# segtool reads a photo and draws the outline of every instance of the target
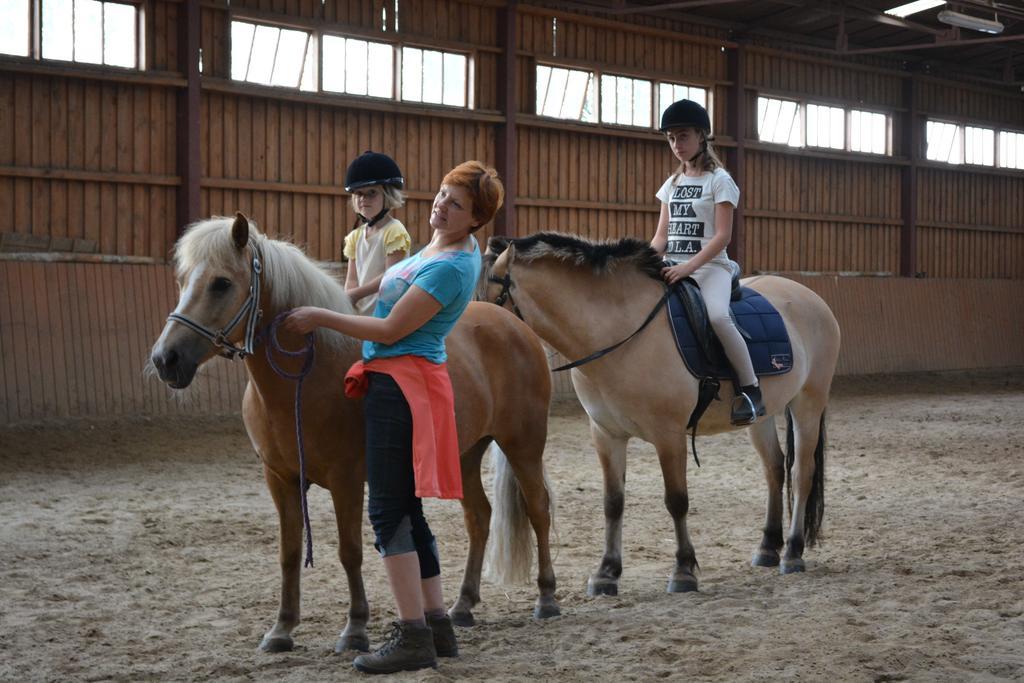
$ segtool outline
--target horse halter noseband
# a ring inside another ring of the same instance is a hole
[[[511,290],[513,283],[511,279],[510,272],[507,271],[503,278],[499,278],[492,275],[488,275],[488,281],[497,284],[501,285],[502,288],[497,297],[495,298],[494,303],[499,306],[504,306],[506,302],[511,303],[513,312],[520,320],[526,322],[517,305],[512,297]]]
[[[247,356],[252,355],[256,339],[256,327],[263,312],[259,309],[261,275],[263,268],[261,253],[254,243],[250,243],[252,251],[251,278],[248,296],[234,317],[220,331],[215,331],[183,315],[172,312],[166,319],[170,322],[176,322],[185,326],[204,337],[220,350],[220,355],[229,359],[239,358],[244,360]],[[243,317],[247,317],[243,342],[241,348],[229,342],[227,337]]]

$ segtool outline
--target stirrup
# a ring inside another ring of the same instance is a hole
[[[753,401],[746,393],[742,392],[734,397],[732,405],[730,418],[733,426],[746,426],[754,423],[758,416],[758,411]],[[762,409],[761,414],[765,414]]]

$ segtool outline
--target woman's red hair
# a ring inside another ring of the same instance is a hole
[[[504,188],[496,170],[480,161],[470,160],[458,165],[447,174],[442,181],[442,185],[457,186],[466,189],[471,197],[473,205],[473,217],[479,223],[471,232],[475,231],[492,220],[494,216],[503,203],[504,195]]]

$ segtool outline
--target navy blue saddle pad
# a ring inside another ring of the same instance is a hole
[[[739,287],[739,298],[734,295],[731,308],[747,344],[756,376],[764,376],[785,374],[792,369],[792,348],[783,320],[775,308],[760,294],[748,287]],[[721,379],[732,379],[733,373],[716,337],[713,342],[716,358],[709,359],[695,337],[689,322],[685,308],[677,292],[668,298],[668,315],[678,349],[691,373],[698,377],[713,377]]]

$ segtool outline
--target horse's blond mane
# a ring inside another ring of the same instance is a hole
[[[660,279],[662,260],[647,242],[630,237],[612,241],[594,242],[575,236],[551,232],[541,232],[527,237],[512,239],[496,237],[489,242],[489,251],[496,256],[505,250],[510,243],[515,245],[516,260],[528,263],[540,259],[549,258],[576,266],[591,268],[595,274],[610,274],[623,267],[634,268],[647,275]]]
[[[249,220],[249,243],[257,247],[263,255],[264,282],[271,283],[269,305],[274,311],[281,311],[300,306],[315,306],[342,313],[354,313],[353,306],[342,284],[311,259],[297,245],[267,237],[260,232],[254,222]],[[216,269],[237,269],[242,256],[233,243],[231,232],[234,217],[213,217],[190,225],[175,246],[174,255],[176,273],[180,279],[201,263]],[[346,347],[359,342],[332,332],[318,335],[335,347]],[[244,258],[247,266],[250,252],[246,249]]]

